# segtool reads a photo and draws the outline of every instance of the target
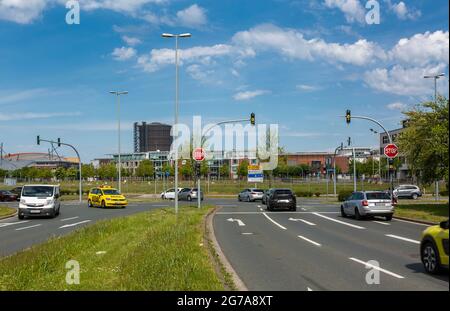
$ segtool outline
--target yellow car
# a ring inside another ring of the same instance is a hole
[[[100,186],[102,187],[93,188],[89,191],[88,198],[88,207],[100,207],[104,208],[109,207],[120,207],[125,208],[128,203],[126,199],[117,189],[107,186]]]
[[[421,259],[425,269],[428,273],[435,274],[439,272],[444,268],[448,269],[449,265],[449,220],[440,223],[440,225],[432,226],[424,230],[422,234],[421,244],[420,248],[421,254]]]

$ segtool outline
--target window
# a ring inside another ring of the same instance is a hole
[[[390,200],[390,197],[388,193],[384,192],[376,192],[372,193],[368,193],[366,194],[367,200]]]

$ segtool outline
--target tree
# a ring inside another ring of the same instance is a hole
[[[449,145],[449,100],[442,96],[439,96],[436,102],[426,102],[421,104],[409,111],[404,112],[408,120],[406,128],[399,137],[398,142],[400,154],[405,157],[413,175],[417,176],[423,184],[430,184],[435,181],[445,179],[448,189],[449,175],[449,155],[448,151]]]
[[[201,162],[200,170],[200,174],[205,177],[206,176],[208,175],[209,171],[209,167],[207,162],[206,160]]]
[[[65,179],[67,175],[66,170],[64,167],[59,167],[53,172],[53,176],[58,180],[61,181]]]
[[[248,174],[248,167],[249,163],[248,160],[242,160],[239,165],[237,171],[237,173],[240,178],[246,177]]]
[[[154,175],[154,169],[153,164],[150,160],[146,159],[146,160],[141,161],[139,165],[136,170],[136,176],[146,178],[155,176]]]
[[[7,176],[7,171],[5,170],[0,169],[0,178],[3,178]]]
[[[82,164],[82,177],[85,178],[91,178],[95,176],[95,170],[92,164]]]
[[[109,179],[112,180],[116,177],[117,173],[117,169],[115,163],[108,163],[110,164],[102,165],[98,170],[98,174],[101,180]]]
[[[164,174],[166,174],[166,172],[169,172],[169,176],[173,176],[174,174],[174,167],[169,163],[165,163],[163,166],[162,171],[163,169]]]
[[[220,168],[219,170],[220,176],[226,178],[230,176],[230,168],[228,164],[223,164]]]
[[[179,171],[181,175],[185,178],[187,178],[192,177],[192,176],[194,172],[192,162],[192,160],[186,160],[186,163],[180,167]]]

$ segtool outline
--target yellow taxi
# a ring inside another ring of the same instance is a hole
[[[88,196],[88,207],[99,207],[103,208],[112,207],[120,207],[125,208],[128,203],[125,197],[116,189],[109,186],[102,186],[90,189]]]
[[[429,227],[423,231],[422,236],[420,249],[421,255],[421,259],[425,269],[428,273],[435,274],[440,272],[444,268],[448,269],[449,265],[449,220],[441,222],[439,225]]]

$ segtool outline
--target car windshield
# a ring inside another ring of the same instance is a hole
[[[265,190],[259,189],[252,189],[252,192],[263,193],[264,191]]]
[[[368,200],[390,200],[390,195],[388,193],[384,192],[374,192],[370,193],[366,193],[367,199]]]
[[[25,197],[52,197],[53,193],[54,187],[48,186],[25,186],[22,191],[22,196]]]
[[[103,191],[105,195],[120,195],[120,192],[118,190],[114,189],[104,189]]]
[[[292,194],[291,190],[287,190],[281,189],[283,190],[276,190],[275,193],[278,194],[285,194],[283,195],[290,194],[288,195]]]

